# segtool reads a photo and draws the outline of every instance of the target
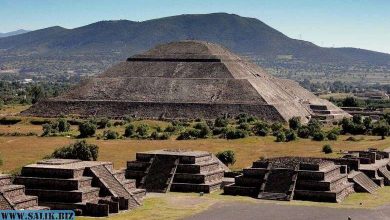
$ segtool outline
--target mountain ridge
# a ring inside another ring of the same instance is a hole
[[[208,41],[220,44],[240,54],[247,54],[256,58],[272,60],[281,55],[288,55],[297,60],[312,63],[341,63],[351,65],[362,63],[372,65],[390,65],[390,54],[355,48],[330,48],[320,47],[308,41],[298,40],[289,37],[261,21],[255,18],[242,17],[234,14],[220,13],[210,14],[191,14],[179,15],[143,21],[115,20],[109,21],[101,21],[76,28],[68,29],[58,26],[46,28],[19,35],[4,38],[0,38],[0,48],[4,53],[33,52],[40,54],[88,54],[101,53],[105,54],[116,53],[124,57],[145,51],[159,44],[182,40],[199,40]]]

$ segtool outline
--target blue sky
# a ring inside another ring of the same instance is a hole
[[[67,28],[72,28],[81,26],[101,20],[111,20],[124,19],[136,21],[141,21],[156,18],[181,14],[196,14],[218,12],[232,13],[247,17],[254,17],[259,19],[290,37],[310,41],[320,46],[335,47],[349,46],[385,52],[390,53],[390,0],[385,0],[0,0],[0,32],[7,32],[22,28],[32,30],[58,25]]]

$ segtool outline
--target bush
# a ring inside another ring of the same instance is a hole
[[[294,130],[290,129],[286,131],[285,134],[286,140],[287,142],[296,140],[297,139],[297,135]]]
[[[105,118],[100,118],[100,120],[97,120],[96,123],[98,129],[103,129],[109,127],[111,127],[111,123],[109,119],[104,117]]]
[[[327,144],[323,146],[322,151],[323,152],[326,154],[329,154],[333,152],[332,147],[328,144]]]
[[[223,117],[219,117],[215,119],[214,126],[217,127],[225,127],[227,126],[229,122],[228,119],[227,119]]]
[[[10,118],[4,117],[0,119],[0,125],[13,125],[18,123],[22,121],[20,118]]]
[[[333,132],[329,132],[327,135],[327,139],[330,140],[337,140],[338,139],[338,135],[337,134]]]
[[[299,128],[298,129],[297,133],[298,137],[306,139],[309,138],[310,134],[310,131],[308,127],[306,126],[302,126]]]
[[[308,128],[310,132],[311,137],[312,136],[316,133],[321,131],[322,127],[323,126],[321,122],[316,119],[311,119],[307,125]]]
[[[168,125],[165,129],[164,132],[168,132],[172,133],[176,132],[177,129],[178,128],[172,125]]]
[[[219,135],[224,134],[227,130],[227,128],[225,127],[215,127],[212,132],[214,136],[215,135]]]
[[[207,124],[205,123],[198,123],[193,127],[198,130],[199,130],[198,134],[197,134],[196,138],[206,138],[211,132],[211,131]]]
[[[241,123],[236,127],[239,129],[246,131],[250,131],[250,125],[247,123]]]
[[[122,126],[126,124],[126,121],[115,121],[113,124],[115,127]]]
[[[119,136],[118,132],[110,130],[105,130],[107,131],[104,131],[103,135],[105,139],[110,140],[117,139]]]
[[[291,118],[290,118],[288,122],[289,122],[289,128],[293,130],[297,130],[300,126],[301,128],[301,121],[300,117],[293,117]]]
[[[188,128],[190,129],[186,129],[183,133],[182,131],[177,138],[177,140],[185,140],[196,139],[199,135],[199,130],[192,128]]]
[[[62,118],[61,118],[57,120],[57,124],[58,132],[68,132],[70,129],[70,125],[66,119]]]
[[[277,133],[276,136],[276,142],[285,142],[286,140],[286,136],[284,132],[281,131]]]
[[[272,132],[275,137],[279,132],[283,130],[283,124],[279,122],[276,122],[272,124],[271,127]]]
[[[319,131],[315,132],[312,136],[312,140],[317,141],[321,141],[325,140],[325,133],[321,131]]]
[[[129,124],[125,129],[125,132],[124,136],[127,137],[132,137],[135,133],[135,128],[133,124]]]
[[[234,151],[229,150],[225,150],[227,151],[218,152],[216,155],[217,158],[223,163],[227,166],[232,165],[236,162],[235,154]]]
[[[87,122],[83,122],[83,123],[79,125],[79,130],[80,134],[79,137],[82,138],[90,137],[94,135],[95,135],[96,131],[96,125],[88,121]]]
[[[390,127],[386,120],[382,120],[377,122],[376,122],[373,127],[372,133],[375,135],[381,136],[382,139],[386,139],[384,138],[389,135],[390,129]]]
[[[244,138],[248,135],[247,134],[245,131],[238,129],[228,129],[225,133],[225,138],[228,139],[237,139]]]
[[[88,144],[85,140],[82,140],[64,147],[57,149],[53,152],[51,156],[52,158],[71,159],[78,159],[86,161],[96,161],[98,157],[98,153],[99,149],[97,145],[92,144]]]
[[[135,131],[138,136],[139,137],[143,137],[143,138],[148,136],[149,132],[149,128],[150,129],[148,125],[146,124],[141,124],[137,127],[136,131]]]
[[[30,124],[35,125],[37,125],[50,124],[52,121],[48,119],[32,119],[31,121],[30,119]]]
[[[252,129],[254,134],[260,136],[267,136],[270,131],[270,127],[269,124],[268,124],[264,122],[256,122],[253,127]]]
[[[154,140],[168,140],[170,136],[170,134],[166,132],[161,133],[156,131],[155,131],[151,134],[150,138]]]
[[[258,120],[257,119],[255,116],[248,115],[245,113],[241,113],[243,114],[239,114],[236,118],[238,124],[245,123],[252,123]]]

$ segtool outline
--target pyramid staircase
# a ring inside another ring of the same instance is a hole
[[[289,169],[278,168],[274,169],[270,169],[268,173],[266,174],[258,196],[259,199],[276,200],[280,200],[289,201],[293,198],[297,177],[298,174],[297,169]]]
[[[348,175],[348,177],[349,181],[354,183],[354,188],[356,192],[362,192],[375,193],[379,188],[379,186],[372,181],[369,177],[362,172],[358,171],[351,171]]]
[[[125,180],[120,178],[121,172],[114,171],[112,168],[112,163],[106,162],[53,159],[38,162],[37,164],[33,164],[23,167],[21,174],[15,178],[15,183],[26,185],[26,194],[39,197],[39,204],[57,210],[74,210],[77,215],[83,215],[100,217],[107,216],[110,214],[117,213],[121,210],[131,210],[141,205],[141,197],[145,195],[145,190],[139,190],[135,188],[135,181]]]
[[[387,168],[386,166],[382,166],[384,167],[379,167],[378,170],[379,177],[380,176],[384,178],[384,185],[389,186],[390,184],[390,172]]]
[[[332,107],[327,105],[323,105],[317,104],[319,105],[312,104],[308,106],[312,114],[312,117],[318,119],[319,121],[326,122],[337,120],[340,120],[347,115],[345,113],[342,109],[336,108],[332,109]]]
[[[174,157],[169,157],[162,155],[155,155],[151,160],[150,165],[147,169],[144,177],[141,182],[141,188],[145,189],[149,192],[159,192],[164,193],[170,190],[171,184],[176,171],[179,159]]]
[[[88,168],[91,171],[89,172],[94,179],[97,184],[100,188],[100,196],[111,196],[111,199],[118,200],[119,202],[119,210],[133,209],[141,205],[141,202],[137,200],[137,198],[125,187],[123,183],[118,180],[110,170],[106,166],[102,165],[100,166],[96,166]]]
[[[33,210],[47,210],[50,208],[43,206],[38,206],[38,196],[29,196],[25,194],[25,187],[22,185],[16,185],[12,184],[11,175],[6,175],[0,174],[0,210],[18,210],[22,209]]]
[[[223,166],[219,160],[214,157],[211,153],[200,151],[170,150],[160,150],[156,151],[137,153],[137,161],[127,161],[126,178],[136,179],[137,187],[145,189],[149,192],[159,192],[163,193],[168,191],[183,192],[199,192],[210,193],[210,192],[221,188],[222,181],[226,167]]]

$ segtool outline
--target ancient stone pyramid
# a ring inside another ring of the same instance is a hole
[[[266,120],[275,121],[285,121],[294,116],[300,116],[304,122],[313,115],[322,119],[337,119],[349,115],[343,111],[327,101],[319,98],[303,88],[293,81],[274,77],[258,66],[236,55],[219,45],[211,43],[198,41],[182,41],[160,45],[142,54],[131,57],[126,61],[115,65],[96,77],[82,83],[67,93],[59,97],[40,102],[21,114],[48,117],[63,115],[122,117],[126,115],[149,118],[214,118],[225,114],[236,115],[240,113],[255,115]]]

